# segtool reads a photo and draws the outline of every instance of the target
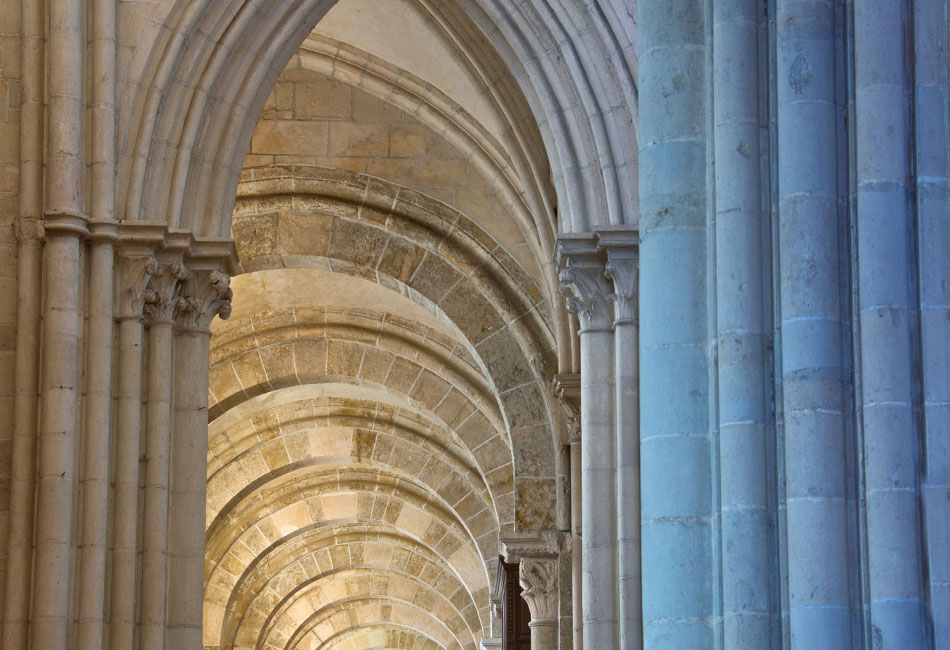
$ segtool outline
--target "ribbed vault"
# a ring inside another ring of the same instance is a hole
[[[233,280],[234,308],[231,319],[216,324],[211,351],[205,611],[205,645],[210,648],[342,648],[399,641],[425,647],[472,649],[490,632],[489,580],[497,554],[499,535],[509,530],[551,528],[556,506],[554,440],[544,387],[554,366],[550,308],[545,292],[496,239],[463,213],[417,191],[370,176],[321,167],[272,165],[247,169],[236,208],[234,234],[244,273]]]
[[[501,535],[555,529],[558,503],[555,429],[548,389],[552,376],[574,356],[552,261],[559,195],[581,196],[580,182],[625,167],[597,149],[592,130],[565,131],[570,112],[551,93],[571,75],[517,60],[549,37],[541,37],[521,54],[485,26],[491,5],[398,0],[400,12],[387,26],[382,5],[362,0],[309,1],[270,7],[254,2],[169,4],[168,31],[155,34],[159,58],[131,57],[121,193],[127,214],[212,236],[232,235],[238,255],[232,317],[214,324],[210,373],[203,645],[209,650],[474,649],[493,632],[489,597]],[[585,218],[614,219],[599,198]],[[497,25],[522,40],[525,36],[507,15]],[[574,88],[562,96],[582,106],[585,92]],[[561,26],[556,16],[525,7],[526,12]],[[594,123],[626,100],[615,96]]]

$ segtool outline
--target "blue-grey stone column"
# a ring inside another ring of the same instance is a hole
[[[558,238],[561,290],[566,297],[569,311],[578,315],[581,356],[582,507],[583,637],[586,648],[618,648],[618,582],[616,510],[617,506],[616,479],[617,458],[614,416],[614,354],[613,307],[609,301],[610,285],[604,274],[603,258],[591,234],[561,234]]]
[[[639,349],[639,338],[637,314],[638,266],[638,232],[633,226],[613,226],[597,230],[598,246],[606,252],[605,272],[614,287],[609,299],[614,303],[615,405],[617,468],[617,507],[619,602],[619,650],[641,650],[642,644],[640,517]]]
[[[706,32],[704,3],[697,0],[644,0],[639,3],[639,71],[640,305],[641,517],[644,647],[648,650],[706,650],[713,647],[713,564],[711,550],[711,483],[709,369],[706,141]]]
[[[722,582],[723,650],[767,650],[772,647],[772,554],[768,486],[769,476],[766,375],[766,303],[763,275],[765,264],[760,143],[762,137],[760,95],[759,1],[755,0],[733,0],[713,3],[714,128],[716,217],[716,296],[717,316],[720,525],[720,554]]]
[[[777,91],[782,380],[784,406],[789,619],[791,650],[845,650],[852,645],[846,493],[846,435],[844,401],[842,308],[840,282],[836,96],[835,15],[832,1],[779,0],[777,7]]]
[[[904,6],[901,2],[856,3],[854,7],[858,298],[859,307],[861,416],[863,425],[868,585],[872,639],[883,648],[924,648],[922,596],[921,528],[917,470],[918,454],[917,427],[915,421],[915,371],[913,364],[917,335],[916,296],[912,276],[914,260],[913,216],[907,184],[910,173],[910,111],[904,54],[906,40]]]
[[[921,365],[925,459],[925,475],[922,489],[930,592],[929,597],[935,650],[950,648],[950,501],[950,347],[950,189],[950,40],[948,25],[948,5],[946,0],[918,0],[914,3],[915,35],[915,87],[918,254],[920,329],[922,350]]]

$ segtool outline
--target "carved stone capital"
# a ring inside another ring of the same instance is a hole
[[[194,272],[183,288],[176,305],[177,323],[180,330],[206,332],[210,331],[210,324],[216,315],[226,320],[231,314],[231,299],[233,294],[230,288],[230,276],[219,270],[204,270]]]
[[[557,569],[557,558],[524,558],[520,563],[519,581],[523,590],[522,595],[528,605],[532,618],[532,622],[556,619],[558,610]]]
[[[614,290],[609,297],[614,304],[615,310],[615,324],[638,323],[638,262],[634,254],[631,259],[616,255],[612,255],[608,251],[608,260],[605,270],[605,275],[613,282]]]
[[[159,276],[163,271],[163,267],[154,256],[146,255],[120,255],[117,264],[118,276],[115,283],[116,291],[116,314],[119,319],[137,319],[143,317],[146,299],[152,299],[148,286],[153,276]]]
[[[561,373],[554,376],[552,383],[552,392],[557,399],[561,409],[560,414],[566,442],[570,444],[580,441],[581,434],[580,425],[580,374]]]
[[[189,272],[181,262],[163,263],[159,272],[150,275],[150,280],[144,294],[145,314],[149,321],[153,323],[166,323],[173,324],[179,297],[178,293],[182,281],[189,277]]]
[[[612,324],[612,309],[608,298],[611,287],[604,273],[604,261],[602,253],[597,250],[593,237],[589,235],[573,234],[563,234],[558,236],[558,252],[560,271],[560,293],[565,297],[568,311],[577,315],[581,326],[581,332],[611,329]]]
[[[614,226],[598,229],[597,234],[598,247],[606,252],[607,258],[604,275],[613,283],[613,290],[609,297],[615,308],[615,324],[638,323],[638,230],[629,226]]]

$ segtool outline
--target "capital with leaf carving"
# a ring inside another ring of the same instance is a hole
[[[153,324],[173,324],[178,300],[178,293],[181,283],[189,277],[189,272],[182,262],[177,260],[161,263],[158,267],[152,268],[154,272],[149,274],[149,282],[143,295],[145,305],[144,310],[149,322]]]
[[[177,325],[180,330],[210,333],[210,325],[215,316],[219,316],[224,320],[230,317],[233,292],[230,288],[230,277],[220,269],[194,271],[185,284],[176,305]]]
[[[539,621],[543,624],[552,622],[557,618],[558,604],[558,567],[557,560],[560,548],[557,537],[551,533],[538,531],[517,533],[504,536],[500,539],[500,550],[507,562],[519,562],[519,581],[523,590],[522,596],[528,604],[532,619],[532,625]]]
[[[615,308],[615,324],[638,324],[638,255],[639,249],[637,228],[630,226],[612,226],[599,228],[596,232],[598,247],[606,252],[607,260],[604,274],[613,283],[613,290],[609,297]]]
[[[153,277],[160,276],[163,272],[163,266],[152,254],[142,252],[135,254],[121,254],[118,259],[117,267],[118,275],[115,283],[116,301],[116,314],[118,319],[139,319],[143,317],[146,301],[155,298],[148,288]]]
[[[560,405],[566,443],[571,444],[579,442],[581,437],[580,422],[580,375],[576,373],[560,373],[555,375],[552,381],[552,392]]]
[[[558,614],[557,559],[549,557],[527,557],[522,559],[520,566],[519,579],[522,589],[522,596],[527,603],[532,617],[532,623],[543,621],[550,621],[556,619]]]
[[[564,233],[558,236],[557,246],[560,271],[560,292],[565,297],[568,311],[577,315],[581,326],[580,332],[605,331],[612,328],[613,312],[609,299],[611,286],[605,274],[604,255],[597,249],[594,236],[589,234]]]

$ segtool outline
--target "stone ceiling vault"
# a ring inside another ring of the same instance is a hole
[[[503,534],[554,529],[557,507],[556,438],[547,391],[567,329],[552,264],[555,201],[542,137],[520,89],[479,29],[453,22],[421,2],[399,0],[399,19],[383,23],[392,7],[362,0],[343,0],[336,5],[277,75],[262,106],[235,189],[231,231],[239,256],[231,319],[214,323],[211,350],[203,645],[208,649],[343,650],[387,647],[474,650],[491,634],[490,584]],[[416,40],[395,37],[411,31]]]

